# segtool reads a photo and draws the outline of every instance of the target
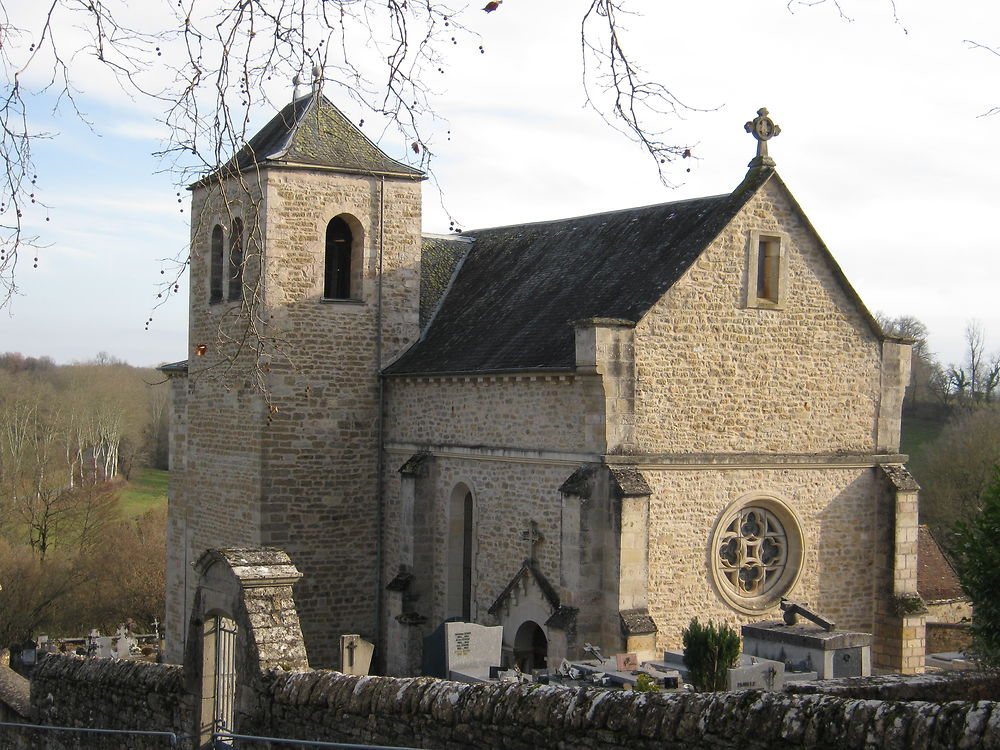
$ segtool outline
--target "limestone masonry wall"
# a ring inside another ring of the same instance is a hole
[[[276,334],[285,343],[290,362],[274,362],[268,383],[274,408],[263,431],[262,536],[264,543],[286,549],[305,576],[295,590],[310,660],[321,667],[338,665],[338,634],[355,633],[377,640],[375,610],[377,575],[378,337],[379,325],[383,333],[382,364],[386,363],[418,335],[420,191],[419,183],[315,172],[276,170],[268,175],[267,305]],[[352,290],[353,300],[322,301],[326,226],[334,216],[349,215],[355,242],[362,245],[361,287]],[[379,268],[382,272],[381,322],[379,318]]]
[[[266,690],[262,723],[273,735],[345,742],[386,744],[445,749],[492,748],[507,750],[563,749],[700,750],[727,748],[778,750],[787,748],[909,750],[1000,747],[1000,705],[994,702],[903,703],[759,692],[691,694],[646,694],[534,685],[472,685],[427,679],[359,678],[328,672],[275,675]]]
[[[36,723],[46,725],[185,733],[192,725],[194,700],[184,692],[183,673],[181,667],[127,660],[91,659],[49,654],[36,669],[32,678],[31,695],[33,718]],[[113,735],[83,735],[59,732],[35,732],[36,747],[59,750],[82,747],[98,750],[119,750],[126,747],[135,750],[161,750],[169,746],[168,738]]]
[[[642,452],[770,452],[809,453],[843,451],[873,452],[880,381],[880,343],[836,279],[815,238],[773,179],[749,202],[730,226],[638,324],[635,333],[636,365],[636,449]],[[747,309],[744,304],[747,276],[747,247],[751,229],[787,233],[787,296],[782,309]]]
[[[588,395],[581,378],[536,377],[487,377],[478,378],[387,378],[386,432],[388,441],[442,445],[513,447],[520,449],[576,452],[587,448],[584,442],[586,412],[582,407]]]
[[[530,554],[529,545],[521,536],[533,519],[544,539],[535,550],[542,572],[557,586],[559,581],[560,560],[559,555],[561,498],[558,489],[572,471],[572,466],[531,462],[466,460],[452,456],[433,459],[434,467],[423,493],[431,499],[430,507],[417,509],[428,516],[425,520],[435,531],[433,536],[415,539],[418,560],[431,560],[431,570],[420,566],[415,572],[421,586],[430,596],[417,603],[417,611],[430,618],[425,628],[428,633],[447,617],[449,500],[454,489],[462,483],[473,493],[477,525],[474,559],[472,620],[486,624],[493,624],[487,610]],[[386,557],[387,575],[391,578],[399,565],[398,554],[402,548],[398,496],[400,479],[397,469],[406,457],[390,454],[393,465],[387,466],[386,483],[388,502]]]
[[[180,645],[192,591],[184,592],[185,566],[209,546],[277,545],[289,551],[306,577],[296,590],[306,643],[317,666],[338,666],[337,635],[355,632],[374,639],[377,555],[378,369],[417,337],[419,277],[420,187],[415,181],[338,174],[319,170],[267,169],[234,212],[245,219],[247,255],[244,300],[209,304],[209,250],[212,228],[219,223],[229,232],[230,211],[219,191],[196,190],[193,200],[190,340],[191,356],[186,395],[188,458],[171,489],[171,559],[167,586],[170,641]],[[335,216],[347,216],[356,252],[351,300],[323,300],[326,227]]]
[[[874,473],[871,468],[779,467],[750,469],[648,470],[643,472],[653,491],[650,501],[649,540],[649,590],[650,612],[659,629],[658,648],[680,648],[682,630],[695,612],[702,619],[723,620],[736,625],[761,619],[734,611],[717,595],[705,557],[712,531],[721,512],[749,491],[763,491],[785,500],[800,518],[805,550],[800,579],[787,596],[807,603],[842,627],[871,632],[873,618],[874,532]],[[772,618],[780,614],[776,608],[761,615]]]
[[[242,733],[307,740],[394,745],[439,749],[533,750],[539,748],[602,750],[791,750],[953,750],[957,748],[1000,749],[1000,680],[994,675],[972,674],[850,679],[790,685],[785,693],[638,693],[539,685],[467,684],[424,678],[356,677],[328,671],[293,673],[273,670],[255,681],[257,710],[236,730]],[[38,668],[32,689],[32,711],[38,724],[166,731],[187,735],[193,716],[193,701],[184,695],[181,668],[126,661],[90,660],[50,654]],[[89,734],[79,735],[0,728],[0,748],[110,750],[124,747],[155,750],[171,746],[166,738],[143,738]],[[182,740],[179,747],[191,748],[190,740]]]

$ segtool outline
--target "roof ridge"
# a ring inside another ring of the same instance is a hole
[[[302,96],[292,100],[292,102],[281,109],[278,114],[284,111],[285,107],[292,107],[293,122],[286,135],[284,141],[278,149],[269,154],[263,154],[263,160],[273,160],[278,159],[285,155],[307,114],[315,105],[316,100],[315,95],[317,92],[312,91]],[[303,107],[299,116],[295,117],[295,105],[305,99],[311,100]]]
[[[499,225],[467,230],[463,230],[463,235],[473,235],[480,232],[526,227],[541,226],[588,219],[592,219],[602,216],[611,216],[622,214],[640,212],[646,210],[661,209],[671,206],[680,206],[684,204],[702,201],[711,201],[731,198],[731,193],[725,193],[708,196],[702,196],[684,199],[624,208],[546,220]]]

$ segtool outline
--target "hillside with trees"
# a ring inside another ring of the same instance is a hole
[[[88,362],[59,366],[51,360],[8,353],[0,357],[0,645],[48,631],[54,634],[78,634],[94,627],[107,631],[131,617],[144,629],[155,618],[163,619],[163,580],[166,506],[162,503],[139,516],[130,516],[120,501],[121,492],[140,467],[167,468],[167,387],[156,370],[134,368],[103,354]]]

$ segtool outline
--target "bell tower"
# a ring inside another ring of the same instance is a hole
[[[379,482],[382,400],[378,372],[418,337],[422,172],[389,158],[316,89],[286,106],[219,171],[192,185],[189,361],[165,368],[174,379],[175,413],[169,512],[167,590],[169,657],[179,661],[194,591],[191,566],[207,548],[269,545],[284,549],[304,575],[294,591],[311,664],[337,668],[339,635],[354,632],[376,641],[379,561],[381,553]]]

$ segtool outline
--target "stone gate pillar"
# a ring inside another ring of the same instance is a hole
[[[298,672],[309,669],[298,616],[292,594],[292,585],[302,576],[284,551],[272,548],[207,549],[195,564],[198,581],[190,620],[185,660],[185,677],[189,691],[199,699],[194,731],[200,738],[202,748],[211,740],[212,732],[222,728],[236,732],[250,728],[259,712],[254,686],[267,671],[274,668]]]

